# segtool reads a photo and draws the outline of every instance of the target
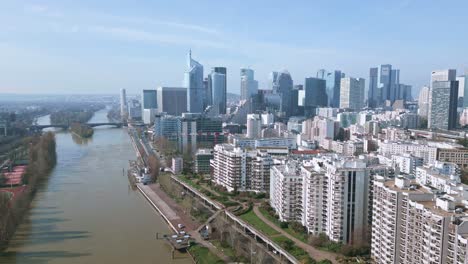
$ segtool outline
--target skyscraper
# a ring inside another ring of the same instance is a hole
[[[392,69],[391,71],[390,80],[390,89],[389,93],[390,95],[389,99],[392,103],[396,100],[401,98],[398,98],[398,90],[400,82],[399,83],[400,75],[400,70],[396,69]]]
[[[204,109],[206,109],[206,107],[212,105],[212,92],[211,77],[209,73],[208,76],[209,77],[204,78],[203,82],[204,92],[204,99],[203,106],[204,104]]]
[[[435,129],[439,129],[450,130],[455,128],[457,124],[457,113],[458,91],[458,81],[432,81],[432,86],[430,94],[430,102],[428,120],[428,128]]]
[[[337,70],[330,72],[328,72],[325,79],[326,81],[326,90],[328,98],[329,104],[332,107],[339,107],[340,101],[340,88],[341,78],[345,76],[344,75],[341,71]]]
[[[380,83],[382,86],[382,99],[381,97],[382,102],[383,102],[390,99],[390,87],[391,75],[392,65],[388,64],[384,64],[386,65],[381,65],[380,72]]]
[[[185,87],[179,88],[181,87],[158,87],[157,89],[158,113],[166,113],[170,115],[179,116],[183,113],[187,112],[187,90]]]
[[[153,123],[154,119],[154,115],[156,114],[157,108],[157,94],[156,90],[143,90],[142,99],[143,105],[142,103],[143,110],[142,108],[143,116],[143,121],[146,125],[147,124]]]
[[[203,66],[198,62],[192,59],[191,54],[191,50],[188,55],[187,70],[184,77],[185,86],[187,89],[187,108],[188,112],[193,113],[202,113],[204,109],[203,108],[204,93],[203,78]]]
[[[459,83],[459,94],[458,96],[463,98],[463,104],[458,106],[461,107],[468,107],[468,82],[467,77],[468,75],[463,75],[456,78],[456,79]],[[466,97],[465,95],[466,93]]]
[[[429,107],[430,101],[429,103],[430,95],[430,88],[427,86],[425,86],[420,89],[418,100],[418,115],[422,116],[423,117],[428,117]]]
[[[314,108],[326,106],[328,101],[326,91],[326,82],[324,79],[314,78],[306,78],[305,81],[304,90],[305,92],[304,105],[305,108],[310,107],[314,107]]]
[[[275,83],[277,83],[277,79],[279,74],[279,72],[274,71],[270,73],[268,79],[268,88],[272,90],[275,90]]]
[[[143,109],[156,109],[157,107],[157,94],[156,90],[143,90],[142,98],[143,104]]]
[[[222,98],[218,98],[216,102],[220,102],[224,103],[222,105],[218,105],[219,107],[219,114],[225,114],[226,112],[227,88],[227,69],[224,67],[212,67],[211,72],[208,76],[208,84],[209,88],[208,91],[209,93],[205,95],[208,99],[206,100],[209,102],[206,106],[215,104],[214,103],[215,94],[216,92],[216,96],[222,95]],[[218,83],[218,88],[220,88],[224,90],[222,91],[215,91],[213,86],[212,79],[212,73],[224,74],[224,84],[220,86]]]
[[[244,100],[249,100],[252,96],[257,94],[258,92],[258,83],[254,78],[254,71],[251,69],[245,68],[241,68],[240,70],[241,84],[241,99]]]
[[[446,70],[440,70],[432,71],[431,76],[431,86],[432,88],[432,83],[438,81],[456,81],[456,70],[454,69],[448,69]]]
[[[368,99],[368,107],[373,108],[377,107],[379,99],[378,90],[378,68],[370,68],[369,76],[369,80]]]
[[[121,89],[120,92],[120,111],[121,117],[122,119],[126,117],[128,113],[128,109],[126,95],[126,91],[125,89]]]
[[[340,108],[347,108],[355,110],[359,110],[364,107],[364,102],[365,80],[362,78],[357,78],[347,77],[341,79],[340,98]]]
[[[328,72],[324,69],[320,69],[317,71],[316,78],[321,79],[326,79],[327,73]]]
[[[217,111],[217,113],[221,114],[225,114],[226,112],[226,75],[222,73],[214,72],[213,72],[209,75],[211,75],[211,81],[213,93],[212,102],[213,107],[215,107]]]
[[[273,85],[273,93],[276,93],[280,95],[281,100],[280,107],[280,111],[284,113],[286,117],[287,117],[291,116],[292,110],[292,101],[291,92],[293,88],[293,81],[289,72],[285,70],[278,74],[276,81]]]

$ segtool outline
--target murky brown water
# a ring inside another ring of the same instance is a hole
[[[0,263],[42,264],[75,263],[192,263],[186,255],[176,254],[176,260],[171,260],[171,248],[164,241],[156,240],[156,233],[170,233],[167,225],[140,194],[129,189],[127,176],[123,176],[122,170],[128,166],[128,160],[136,157],[125,129],[107,128],[96,128],[92,139],[85,142],[73,138],[68,132],[57,132],[57,141],[58,163],[47,182],[40,187],[32,204],[32,209],[18,229],[7,250],[0,254]],[[91,122],[107,122],[105,110],[96,113]],[[48,124],[48,117],[38,119],[39,124]]]

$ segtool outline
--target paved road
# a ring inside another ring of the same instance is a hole
[[[255,214],[263,221],[269,225],[271,227],[286,237],[290,239],[297,245],[308,252],[310,256],[317,260],[318,261],[323,259],[327,259],[331,261],[334,263],[338,264],[337,260],[335,259],[340,255],[333,253],[319,250],[306,243],[305,243],[298,239],[294,237],[276,225],[264,216],[259,210],[257,205],[255,205],[253,209]]]

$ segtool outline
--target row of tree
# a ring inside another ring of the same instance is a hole
[[[0,249],[5,248],[9,240],[13,235],[18,225],[22,220],[37,189],[38,183],[48,175],[55,165],[57,160],[55,135],[51,132],[48,132],[43,135],[32,138],[29,144],[29,162],[25,173],[23,176],[23,182],[25,185],[25,189],[12,200],[11,194],[8,192],[0,192]]]
[[[85,123],[89,121],[95,112],[91,110],[74,111],[62,110],[63,111],[58,111],[51,114],[50,117],[51,123],[55,125],[65,125],[67,126],[73,123]]]

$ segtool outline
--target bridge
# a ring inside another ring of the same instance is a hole
[[[47,128],[56,128],[67,129],[71,126],[68,125],[52,124],[48,125],[33,125],[29,127],[29,130],[38,131]],[[119,128],[123,126],[124,124],[120,122],[109,122],[105,123],[87,123],[85,124],[91,127],[106,126],[113,126]]]

